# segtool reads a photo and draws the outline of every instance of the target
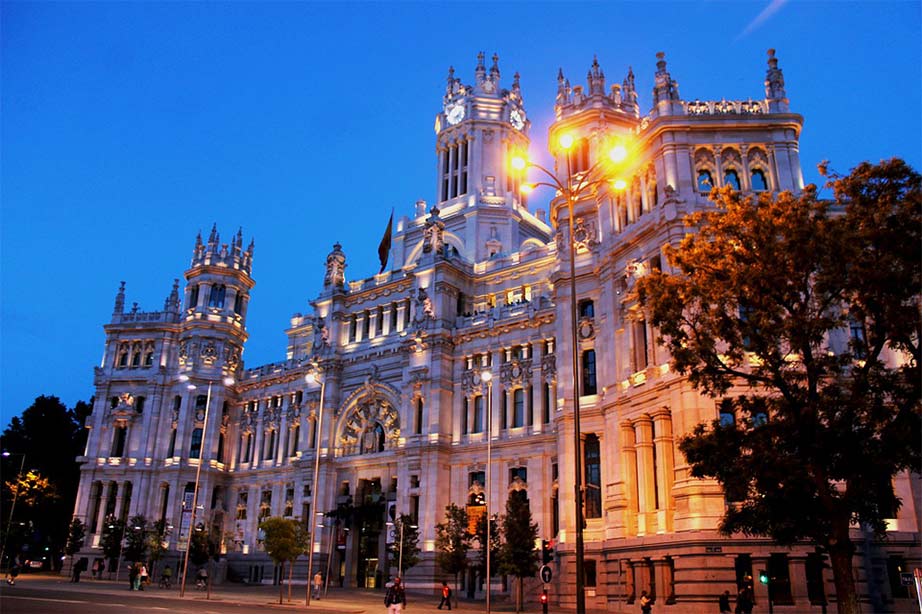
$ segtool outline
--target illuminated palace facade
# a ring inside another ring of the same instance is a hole
[[[572,336],[567,207],[556,199],[544,210],[528,208],[508,163],[512,153],[528,149],[530,127],[517,75],[503,88],[497,58],[479,57],[470,86],[450,72],[436,124],[437,203],[417,202],[410,215],[395,218],[387,268],[367,279],[346,279],[346,251],[337,243],[327,258],[320,291],[307,313],[291,317],[285,360],[248,369],[242,364],[254,249],[239,233],[224,243],[216,230],[196,240],[183,290],[176,283],[161,312],[126,308],[124,284],[117,294],[101,366],[95,368],[95,402],[75,513],[88,524],[87,552],[97,554],[107,514],[170,522],[170,557],[179,557],[188,538],[192,493],[201,457],[198,519],[224,536],[224,576],[270,582],[273,567],[261,548],[260,520],[271,515],[296,518],[308,526],[317,513],[341,509],[340,519],[319,518],[314,563],[344,585],[374,587],[385,568],[389,513],[409,514],[418,526],[422,561],[404,573],[411,587],[433,588],[446,578],[434,565],[435,533],[448,505],[488,505],[501,514],[512,491],[525,491],[541,538],[555,541],[551,598],[565,608],[574,605],[574,457],[581,454],[585,495],[586,598],[588,607],[614,610],[635,603],[643,589],[655,597],[657,611],[712,612],[719,595],[764,568],[774,576],[777,612],[820,612],[823,598],[834,599],[831,574],[812,547],[781,548],[766,539],[720,536],[716,530],[727,501],[718,483],[693,478],[676,442],[697,424],[718,418],[721,402],[701,395],[669,368],[669,358],[629,297],[636,278],[666,264],[662,249],[682,239],[684,215],[706,206],[710,187],[728,185],[746,192],[803,189],[798,144],[803,118],[790,111],[779,63],[770,50],[763,99],[685,101],[659,53],[650,112],[642,115],[632,73],[611,86],[594,60],[584,85],[572,85],[560,72],[550,144],[572,133],[571,172],[586,172],[613,136],[631,144],[626,189],[596,191],[574,203],[577,339]],[[865,596],[900,611],[912,604],[897,572],[919,564],[919,482],[900,477],[896,487],[904,502],[885,545],[859,538],[859,585]],[[573,401],[575,374],[578,378],[582,449],[574,450]],[[477,571],[464,574],[462,594],[484,595]],[[319,387],[304,380],[316,364],[323,371],[323,408]],[[494,578],[495,600],[508,596],[512,583]],[[566,174],[566,152],[552,144],[556,167]],[[765,586],[755,582],[758,607],[766,604]],[[487,436],[491,433],[491,471],[487,470]],[[306,556],[294,573],[305,579]],[[580,373],[572,373],[573,343]],[[312,480],[318,454],[319,480]]]

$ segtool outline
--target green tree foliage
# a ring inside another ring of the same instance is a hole
[[[73,558],[75,554],[79,552],[85,542],[86,530],[85,524],[77,517],[73,517],[68,527],[68,533],[64,551],[67,556],[71,558],[71,566],[74,563]]]
[[[502,544],[502,536],[499,529],[504,520],[498,515],[495,514],[490,517],[490,545],[489,549],[490,559],[490,577],[495,576],[499,572],[498,565],[498,559]],[[475,537],[480,546],[480,550],[478,560],[478,567],[484,576],[486,573],[486,565],[488,548],[485,545],[487,541],[486,537],[487,529],[487,518],[484,514],[477,522],[477,529]]]
[[[163,557],[167,548],[167,541],[172,531],[172,527],[166,519],[156,521],[152,524],[146,534],[147,546],[152,567],[156,565]]]
[[[445,507],[445,522],[436,525],[436,537],[435,542],[436,562],[443,571],[454,576],[455,584],[455,598],[457,604],[457,596],[460,590],[459,581],[460,574],[468,567],[468,553],[471,547],[472,536],[468,531],[468,515],[465,508],[459,507],[452,503]]]
[[[200,567],[206,564],[218,551],[218,545],[215,539],[202,523],[197,523],[196,528],[191,533],[189,547],[189,560],[194,565]]]
[[[147,518],[143,515],[137,515],[129,519],[128,525],[125,531],[125,542],[123,556],[125,560],[136,562],[145,560],[149,545],[147,535],[148,527]]]
[[[691,215],[688,224],[699,229],[666,254],[675,273],[655,272],[637,282],[636,295],[672,355],[674,368],[704,393],[719,398],[736,386],[730,405],[736,413],[735,422],[702,424],[679,443],[696,477],[715,478],[738,503],[728,507],[720,528],[723,532],[767,535],[784,545],[808,538],[829,551],[840,614],[859,612],[852,563],[855,547],[848,528],[857,521],[883,538],[886,518],[893,517],[900,503],[893,490],[893,477],[906,469],[920,472],[920,339],[919,294],[922,280],[919,246],[922,242],[922,194],[919,175],[899,159],[875,165],[863,163],[846,176],[829,175],[834,201],[820,201],[812,185],[799,196],[763,194],[757,199],[726,189],[712,191],[715,209]],[[897,360],[888,357],[888,350],[897,350]]]
[[[259,526],[266,536],[263,543],[266,553],[280,568],[279,574],[281,578],[285,562],[290,562],[289,571],[289,601],[291,598],[290,590],[291,584],[291,571],[294,562],[300,555],[305,553],[308,545],[308,538],[301,525],[297,520],[278,517],[270,517],[261,522]],[[283,598],[282,585],[280,581],[279,586],[279,603],[281,604]]]
[[[534,577],[538,569],[538,551],[535,546],[538,535],[538,524],[533,522],[526,491],[513,491],[507,500],[502,532],[504,539],[500,554],[500,573],[511,575],[518,579],[518,589],[516,595],[516,613],[521,611],[523,599],[523,580],[527,577]]]
[[[112,515],[108,515],[104,520],[100,544],[104,554],[108,560],[107,569],[111,571],[115,570],[117,561],[122,553],[122,541],[125,536],[125,522]]]
[[[391,531],[393,539],[392,543],[388,545],[388,551],[391,567],[397,567],[400,562],[400,554],[401,528],[403,537],[402,562],[404,571],[416,565],[419,561],[419,535],[418,528],[414,523],[411,515],[401,514],[394,521]]]
[[[89,403],[79,402],[73,409],[69,409],[55,396],[40,396],[19,416],[13,418],[2,434],[2,450],[12,453],[9,457],[0,457],[0,473],[6,478],[18,475],[23,458],[20,454],[25,454],[25,469],[32,469],[35,474],[47,480],[56,496],[52,499],[45,498],[25,503],[17,497],[13,528],[20,527],[17,521],[28,520],[31,524],[30,530],[11,535],[7,543],[7,553],[14,554],[28,541],[32,550],[48,548],[53,560],[58,561],[66,543],[79,481],[79,466],[74,459],[83,453],[86,441],[86,431],[82,426],[92,407],[92,399]],[[12,493],[5,488],[0,491],[0,509],[4,515],[10,510]]]

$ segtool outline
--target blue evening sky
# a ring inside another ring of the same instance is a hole
[[[247,322],[250,335],[244,358],[248,367],[285,359],[285,329],[293,312],[306,312],[321,286],[325,256],[338,239],[348,257],[347,278],[366,278],[377,271],[377,246],[392,206],[398,216],[411,214],[417,198],[433,203],[435,191],[434,118],[439,110],[449,64],[466,83],[472,83],[477,51],[499,54],[504,87],[518,70],[532,126],[532,154],[541,153],[552,116],[558,66],[575,84],[582,84],[595,53],[610,82],[619,82],[633,65],[643,114],[649,110],[656,51],[663,51],[685,100],[762,98],[767,48],[776,47],[792,108],[806,118],[799,149],[807,181],[819,181],[815,164],[826,158],[842,173],[861,161],[900,156],[920,168],[920,2],[767,2],[434,3],[170,3],[132,2],[2,3],[2,317],[0,333],[0,428],[41,394],[57,394],[69,405],[93,395],[93,368],[102,358],[104,332],[120,280],[127,281],[127,304],[159,311],[173,283],[189,265],[195,234],[216,222],[226,241],[242,225],[246,241],[255,236],[254,289]]]

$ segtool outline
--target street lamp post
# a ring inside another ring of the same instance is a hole
[[[305,376],[305,383],[320,383],[320,394],[314,453],[315,457],[312,486],[312,506],[316,514],[320,491],[318,487],[320,456],[322,440],[322,429],[324,398],[326,378],[321,376],[322,370],[319,365],[314,364],[314,369]],[[311,584],[314,547],[316,528],[312,515],[310,519],[311,524],[310,528],[307,577],[306,606],[310,606],[311,598]]]
[[[186,550],[184,555],[183,568],[180,589],[180,598],[184,597],[188,568],[189,557],[193,535],[195,530],[195,520],[197,509],[201,470],[205,460],[205,453],[207,437],[207,430],[213,382],[209,380],[208,384],[202,430],[202,442],[199,448],[199,454],[194,485],[192,505],[189,527],[189,533],[186,544]],[[224,385],[229,386],[234,384],[233,378],[227,377],[222,380]],[[183,382],[189,382],[189,375],[182,374],[178,379]],[[196,390],[196,385],[189,383],[188,390]]]
[[[486,554],[486,613],[491,614],[491,517],[490,495],[492,487],[492,371],[483,371],[480,376],[482,381],[486,382],[488,390],[487,399],[487,414],[486,418],[487,428],[487,450],[485,503],[486,509],[486,542],[485,546]]]
[[[13,453],[6,451],[2,452],[2,457],[8,457],[16,455],[21,456],[21,462],[18,474],[17,475],[17,486],[11,503],[10,514],[8,520],[6,531],[3,541],[2,547],[0,547],[0,566],[2,564],[8,537],[10,532],[16,503],[18,498],[18,494],[20,489],[18,483],[21,479],[24,468],[24,465],[26,457],[26,453]]]
[[[609,184],[614,190],[623,190],[626,184],[623,179],[615,178],[604,166],[610,163],[619,164],[625,161],[628,152],[623,144],[617,144],[608,151],[608,160],[601,158],[586,171],[577,176],[575,182],[570,157],[570,149],[574,143],[572,135],[562,134],[557,144],[565,151],[566,167],[566,184],[562,183],[555,173],[521,156],[512,157],[511,164],[514,171],[524,172],[528,167],[534,167],[544,175],[548,181],[522,184],[522,190],[528,192],[539,186],[552,187],[566,203],[568,215],[568,253],[569,261],[572,381],[572,393],[574,440],[574,494],[576,614],[585,614],[585,581],[583,528],[584,522],[581,444],[579,372],[577,291],[575,262],[576,252],[576,241],[574,235],[574,204],[602,185]],[[552,216],[551,222],[556,226],[556,216]]]

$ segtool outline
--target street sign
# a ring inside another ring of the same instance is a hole
[[[912,586],[914,582],[913,578],[913,574],[908,572],[900,573],[901,585],[904,586]]]
[[[552,578],[552,571],[550,567],[546,565],[542,565],[539,571],[540,576],[542,580],[545,584],[550,583]]]

